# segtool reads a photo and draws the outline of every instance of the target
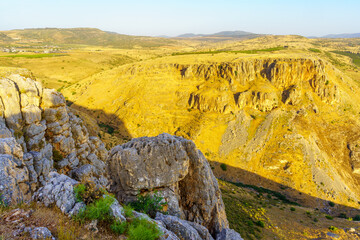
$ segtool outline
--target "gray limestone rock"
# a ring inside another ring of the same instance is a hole
[[[31,239],[42,239],[40,240],[50,239],[55,240],[55,239],[52,235],[49,229],[45,227],[38,227],[32,228],[28,227],[24,229],[24,232],[28,232],[30,235]]]
[[[64,213],[68,213],[75,207],[76,201],[74,192],[73,188],[78,182],[65,175],[56,173],[57,172],[50,172],[50,180],[33,195],[33,199],[42,202],[46,206],[50,206],[48,205],[54,204]]]
[[[168,203],[168,209],[169,213],[204,226],[213,234],[219,233],[224,228],[228,228],[228,224],[220,190],[216,179],[212,172],[209,164],[201,152],[196,147],[192,141],[167,134],[162,134],[156,137],[146,137],[134,139],[127,143],[119,146],[114,147],[111,151],[108,162],[108,171],[113,183],[111,189],[116,193],[118,198],[123,200],[130,201],[132,196],[136,195],[140,191],[149,191],[158,190]]]
[[[174,216],[168,215],[164,215],[160,213],[157,213],[155,220],[161,221],[165,226],[165,227],[176,235],[181,239],[188,240],[203,240],[202,236],[198,233],[198,231],[191,226],[188,221],[182,220]],[[212,239],[212,237],[210,236],[211,238],[208,239]],[[207,234],[210,235],[209,233]]]
[[[243,240],[243,238],[241,238],[240,234],[235,231],[232,229],[231,229],[225,228],[227,229],[223,229],[218,235],[217,233],[216,240]]]

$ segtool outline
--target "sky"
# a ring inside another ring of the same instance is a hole
[[[84,27],[92,27],[124,34],[135,35],[154,36],[163,35],[174,36],[186,33],[213,33],[221,31],[230,31],[239,30],[262,34],[294,34],[306,36],[322,36],[327,34],[360,33],[360,0],[247,0],[224,0],[220,1],[208,0],[184,0],[180,1],[168,0],[130,0],[126,1],[118,0],[0,0],[0,30],[53,27],[61,28]]]

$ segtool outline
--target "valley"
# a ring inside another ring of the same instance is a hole
[[[162,38],[140,37],[113,34],[96,29],[35,29],[23,31],[17,30],[0,32],[0,77],[9,77],[13,74],[34,78],[47,88],[55,89],[64,95],[67,107],[78,117],[82,119],[90,134],[99,137],[108,150],[139,137],[152,137],[165,133],[192,140],[210,163],[222,191],[230,227],[238,231],[244,239],[291,239],[317,239],[330,237],[329,232],[338,235],[343,239],[358,239],[349,229],[359,229],[359,222],[347,220],[360,214],[360,118],[360,38],[341,39],[309,38],[292,35],[283,36],[261,35],[248,38],[239,38],[217,36],[205,37]],[[286,201],[279,201],[278,196],[284,196]],[[347,218],[338,218],[339,214],[346,214]],[[334,203],[337,207],[329,207],[329,202]],[[5,50],[15,48],[15,53]],[[338,230],[328,230],[332,225]],[[256,188],[267,189],[265,193]]]

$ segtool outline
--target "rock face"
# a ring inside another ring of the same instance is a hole
[[[360,141],[358,140],[359,141],[349,143],[348,146],[349,151],[350,149],[350,154],[349,152],[352,167],[353,173],[358,174],[360,174]]]
[[[134,139],[124,145],[118,146],[112,149],[108,160],[108,166],[109,174],[113,182],[112,189],[117,195],[118,199],[131,200],[141,191],[152,191],[156,189],[164,196],[168,203],[168,207],[169,213],[205,226],[213,234],[220,232],[224,228],[228,228],[228,224],[223,203],[217,181],[212,172],[208,162],[192,141],[179,137],[172,136],[168,134],[162,134],[158,136],[150,138],[146,137]]]
[[[71,172],[78,181],[84,178],[90,178],[103,186],[107,185],[105,162],[108,154],[102,142],[96,137],[90,137],[86,128],[83,124],[81,119],[77,117],[67,108],[65,99],[62,95],[54,90],[42,88],[40,83],[28,78],[13,74],[5,78],[0,79],[0,152],[1,156],[0,165],[0,190],[8,202],[13,202],[25,200],[27,195],[46,183],[49,178],[49,174],[54,168],[65,173]],[[91,168],[86,168],[87,164],[91,164]]]
[[[29,180],[29,173],[25,164],[23,160],[23,153],[20,145],[16,142],[14,138],[4,138],[0,140],[0,192],[2,196],[4,202],[8,205],[12,203],[19,203],[30,198],[30,191],[29,187],[27,183]]]
[[[160,213],[158,213],[155,219],[156,220],[161,221],[166,227],[166,228],[172,232],[181,239],[188,240],[213,240],[212,236],[211,236],[206,228],[198,224],[179,219],[179,218],[172,216],[168,215],[164,215]]]
[[[219,240],[243,240],[240,235],[240,234],[231,229],[224,229],[218,234],[216,239]]]
[[[183,65],[175,64],[174,67],[178,69],[183,78],[187,79],[194,78],[207,80],[205,84],[200,85],[198,91],[190,94],[189,105],[192,108],[196,108],[204,112],[211,111],[215,112],[226,113],[226,109],[234,111],[236,106],[239,110],[247,106],[256,109],[267,112],[279,106],[279,99],[282,99],[283,103],[295,105],[299,102],[294,100],[295,95],[300,96],[298,92],[307,89],[314,92],[325,102],[332,103],[339,100],[339,94],[337,86],[332,83],[326,71],[332,71],[331,67],[321,60],[304,59],[272,58],[267,59],[250,59],[239,62],[231,63],[212,64],[208,65],[203,64]],[[262,91],[246,87],[258,81],[263,78],[262,86]],[[219,79],[224,79],[223,83],[219,85]]]
[[[70,213],[76,205],[76,201],[75,196],[73,189],[74,185],[78,184],[78,182],[65,175],[56,173],[57,172],[51,172],[49,181],[34,194],[33,197],[34,200],[42,202],[45,206],[49,206],[54,203],[63,213]]]

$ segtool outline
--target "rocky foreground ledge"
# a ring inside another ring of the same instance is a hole
[[[10,75],[0,80],[0,198],[2,205],[13,206],[19,203],[34,201],[49,206],[55,205],[65,214],[76,217],[85,207],[85,203],[78,200],[74,189],[82,182],[91,182],[96,186],[114,193],[116,197],[111,203],[109,214],[119,222],[128,221],[122,205],[135,199],[140,194],[152,194],[157,191],[167,203],[168,216],[158,212],[151,218],[143,213],[135,212],[131,213],[137,218],[143,218],[155,224],[162,232],[160,239],[215,239],[220,240],[241,239],[240,235],[229,228],[221,195],[217,181],[212,172],[208,162],[192,141],[164,133],[156,137],[146,137],[134,139],[125,144],[114,147],[109,154],[99,138],[90,136],[81,119],[73,114],[67,106],[63,95],[54,90],[42,88],[41,84],[31,79],[18,75]],[[29,232],[33,239],[51,238],[47,229],[32,229],[24,227],[23,232]]]

